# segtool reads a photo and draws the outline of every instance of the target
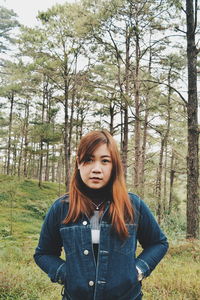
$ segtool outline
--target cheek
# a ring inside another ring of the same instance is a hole
[[[112,172],[112,168],[108,168],[106,171],[107,178],[108,176],[110,178]]]
[[[89,171],[88,172],[88,168],[84,167],[82,167],[78,170],[80,171],[81,178],[83,178],[87,175]]]

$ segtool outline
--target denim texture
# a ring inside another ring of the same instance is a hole
[[[151,212],[145,203],[136,195],[129,193],[135,211],[134,218],[134,224],[127,224],[129,236],[125,241],[121,240],[111,227],[111,221],[108,212],[110,203],[108,202],[105,210],[101,218],[100,227],[100,240],[98,258],[96,263],[93,251],[93,247],[91,239],[91,228],[89,219],[84,215],[73,223],[63,224],[62,222],[66,216],[69,207],[68,196],[64,196],[56,200],[46,215],[41,232],[38,246],[36,249],[34,256],[35,261],[42,270],[47,273],[52,282],[57,282],[64,285],[65,292],[64,296],[68,300],[134,300],[142,298],[141,285],[137,278],[137,273],[136,266],[141,269],[145,277],[149,276],[152,271],[163,257],[168,249],[168,244],[166,236],[164,235]],[[135,253],[138,240],[143,249],[137,258]],[[66,255],[65,260],[59,257],[63,246]]]

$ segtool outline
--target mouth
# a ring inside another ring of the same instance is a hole
[[[103,178],[95,177],[91,177],[90,180],[95,181],[101,181],[102,179]]]

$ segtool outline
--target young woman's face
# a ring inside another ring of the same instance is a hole
[[[103,187],[107,185],[111,176],[112,168],[112,162],[110,152],[106,144],[103,144],[96,148],[96,149],[93,153],[88,159],[87,161],[77,165],[80,172],[80,175],[83,181],[89,188],[98,189]]]

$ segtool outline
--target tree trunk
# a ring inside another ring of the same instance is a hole
[[[18,166],[18,177],[22,176],[21,175],[21,165],[23,152],[24,140],[24,128],[23,128],[22,132],[23,130],[21,141],[20,149],[19,153]]]
[[[161,145],[159,159],[159,163],[157,175],[156,185],[156,189],[157,205],[157,212],[158,222],[160,225],[162,218],[163,210],[161,198],[162,183],[162,179],[163,163],[163,157],[164,147],[165,141],[163,137],[161,135]]]
[[[59,153],[60,151],[60,155],[58,159],[57,175],[57,181],[59,185],[59,189],[58,194],[60,197],[61,193],[61,186],[62,174],[62,170],[63,160],[62,156],[63,150],[61,146]]]
[[[114,133],[114,118],[115,112],[114,114],[115,106],[115,105],[113,101],[112,100],[111,98],[109,108],[110,116],[110,120],[109,127],[111,135],[115,134]]]
[[[11,173],[12,175],[16,175],[17,158],[18,153],[16,152],[18,152],[17,149],[17,139],[16,135],[13,142],[12,151],[13,155],[12,164]]]
[[[30,107],[29,99],[27,99],[25,107],[25,120],[24,137],[24,147],[23,164],[23,171],[24,177],[27,177],[28,175],[27,164],[28,148],[28,135],[29,119],[29,105]]]
[[[44,145],[43,139],[44,139],[43,133],[42,131],[40,138],[40,151],[39,168],[39,180],[38,184],[40,188],[42,185],[43,166],[43,155],[44,157],[43,153]],[[46,84],[45,79],[44,77],[43,94],[42,111],[41,123],[43,126],[44,122],[45,106],[46,89]]]
[[[139,40],[139,36],[136,28],[135,32],[136,38],[136,54],[135,52],[136,57],[135,76],[134,80],[135,80],[134,86],[135,90],[135,155],[134,182],[134,186],[137,192],[140,192],[141,184],[141,131],[140,110],[140,86],[139,73],[140,57]]]
[[[43,147],[44,145],[42,140],[41,139],[40,146],[40,152],[39,167],[39,180],[38,184],[40,188],[42,185],[42,179],[43,163]]]
[[[121,155],[122,157],[123,149],[123,132],[124,134],[123,126],[124,128],[123,121],[123,106],[121,102],[120,109],[120,122],[121,126],[120,135],[120,149]],[[121,96],[122,98],[122,95]]]
[[[56,167],[55,161],[56,157],[55,152],[55,147],[53,144],[52,149],[52,158],[51,173],[52,173],[51,176],[51,181],[54,182],[55,182],[55,165]]]
[[[80,119],[79,121],[80,115],[80,102],[78,99],[76,102],[76,108],[77,106],[76,113],[76,125],[75,140],[75,153],[77,152],[78,142],[79,142],[80,126]]]
[[[174,151],[172,150],[171,160],[170,169],[170,186],[169,199],[168,214],[170,214],[172,210],[173,196],[173,187],[175,174],[174,165]]]
[[[150,89],[148,89],[147,92],[145,99],[145,115],[144,119],[143,138],[142,144],[141,165],[141,189],[140,194],[143,199],[145,192],[145,172],[146,154],[147,137],[148,127],[149,109],[150,91]],[[149,49],[149,59],[148,72],[151,77],[152,61],[152,46],[151,48],[152,31],[150,27]]]
[[[81,139],[83,135],[83,129],[85,117],[83,108],[81,111],[80,118],[80,125],[79,138]]]
[[[46,154],[46,158],[45,173],[45,181],[49,181],[49,142],[47,142]]]
[[[168,140],[170,132],[171,122],[171,93],[172,95],[171,83],[172,67],[170,64],[170,68],[168,74],[168,89],[167,108],[167,127],[164,139],[165,154],[164,171],[164,185],[163,192],[164,190],[163,197],[163,212],[165,212],[167,207],[167,171],[168,153]]]
[[[35,168],[34,159],[34,155],[33,151],[29,151],[29,154],[27,154],[26,172],[26,177],[29,178],[31,177],[35,179],[36,178],[35,175]],[[31,145],[30,146],[31,148]]]
[[[32,176],[32,172],[33,174],[33,178],[38,179],[38,163],[39,159],[37,154],[36,154],[38,151],[38,146],[34,141],[32,144],[32,148],[33,150],[29,159],[30,159],[30,161],[28,171],[28,175],[30,179]]]
[[[9,175],[10,175],[10,170],[11,172],[10,168],[11,152],[11,141],[12,127],[13,113],[14,97],[14,93],[12,90],[11,95],[9,98],[10,102],[10,106],[9,121],[9,127],[8,138],[7,155],[7,159],[6,174]]]
[[[67,193],[69,190],[69,177],[70,173],[69,166],[70,164],[68,154],[69,156],[69,142],[68,137],[69,139],[69,117],[68,113],[69,105],[69,89],[67,77],[68,75],[68,70],[67,72],[68,64],[67,56],[65,53],[65,61],[64,80],[64,152],[65,170],[65,183]]]
[[[69,186],[71,175],[71,151],[72,137],[73,123],[74,125],[73,119],[74,121],[74,108],[76,95],[77,81],[77,54],[76,56],[75,63],[74,78],[75,76],[73,87],[72,95],[71,108],[71,112],[69,126],[68,146],[68,178],[66,187],[67,191],[69,190]]]
[[[127,175],[127,168],[128,148],[128,107],[129,95],[130,75],[130,29],[129,25],[127,25],[126,28],[126,52],[125,71],[125,94],[123,97],[124,102],[123,107],[124,114],[123,125],[123,132],[122,151],[122,159],[124,170],[125,178]]]
[[[147,93],[146,99],[145,116],[144,121],[143,138],[142,145],[141,162],[141,179],[140,177],[141,183],[140,196],[143,197],[144,197],[145,187],[145,169],[146,153],[147,135],[148,118],[149,114],[149,93]]]
[[[163,189],[163,213],[165,213],[167,208],[167,189],[168,191],[167,186],[167,177],[168,169],[167,171],[168,155],[168,144],[166,143],[164,151],[164,172]]]
[[[187,238],[199,238],[199,201],[198,186],[199,170],[198,147],[198,141],[199,137],[198,126],[198,117],[197,84],[197,50],[195,42],[196,21],[197,13],[197,1],[187,0],[186,3],[187,32],[187,43],[188,85],[188,104],[187,108],[188,120],[188,142],[187,165],[187,235],[186,233]],[[195,9],[193,4],[195,1]]]
[[[123,133],[122,150],[122,159],[124,170],[125,177],[126,179],[127,171],[127,161],[128,145],[128,107],[126,102],[124,110],[124,118],[123,122],[124,124],[123,129]]]

